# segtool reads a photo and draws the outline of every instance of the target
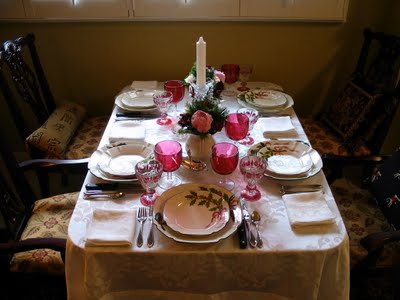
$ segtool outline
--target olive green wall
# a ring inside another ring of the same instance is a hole
[[[362,31],[364,27],[400,34],[400,23],[395,12],[399,12],[400,6],[397,0],[350,0],[347,23],[251,22],[122,22],[26,23],[0,23],[0,40],[11,39],[32,31],[36,35],[38,51],[54,94],[57,100],[73,100],[85,104],[91,115],[110,114],[115,96],[123,86],[130,84],[134,80],[156,80],[179,79],[184,78],[195,59],[195,42],[202,35],[207,43],[207,63],[217,67],[224,63],[250,63],[254,65],[253,81],[270,81],[280,84],[294,98],[296,112],[301,116],[314,114],[321,109],[335,96],[335,92],[342,86],[355,66],[362,42]],[[2,123],[7,124],[8,120],[3,103],[0,103]],[[392,142],[385,147],[391,151],[399,142]]]

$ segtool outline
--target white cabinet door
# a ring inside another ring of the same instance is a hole
[[[134,17],[160,17],[183,18],[187,18],[228,17],[239,17],[239,6],[240,0],[133,0]]]
[[[348,0],[241,0],[240,13],[241,17],[247,17],[276,20],[300,20],[331,21],[345,21],[347,12]]]
[[[119,18],[129,18],[129,11],[131,0],[24,0],[26,4],[25,6],[28,18],[59,19],[89,19],[94,18],[98,19]]]
[[[24,9],[23,2],[22,0],[0,0],[0,18],[5,19],[16,19],[25,18],[25,13]]]

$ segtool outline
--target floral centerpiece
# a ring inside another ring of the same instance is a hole
[[[213,93],[214,97],[219,98],[221,97],[221,94],[224,88],[225,77],[224,73],[208,65],[207,64],[206,71],[206,81],[213,81]],[[196,68],[196,63],[194,63],[188,75],[184,80],[185,84],[190,87],[190,83],[191,84],[196,82],[197,69]]]

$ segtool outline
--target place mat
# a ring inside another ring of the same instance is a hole
[[[136,214],[135,210],[116,210],[94,209],[92,218],[89,222],[85,246],[89,247],[100,246],[115,246],[128,247],[132,246],[134,237]]]
[[[297,193],[291,194],[286,194],[282,196],[284,203],[286,207],[290,223],[293,227],[297,227],[314,225],[318,225],[331,224],[335,222],[335,214],[332,212],[327,203],[323,191],[318,191],[316,192]]]

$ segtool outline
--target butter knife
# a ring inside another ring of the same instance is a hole
[[[153,225],[153,205],[151,205],[149,211],[149,215],[150,229],[147,240],[147,245],[150,249],[154,244],[154,240]]]
[[[283,194],[297,193],[312,192],[321,191],[323,190],[323,186],[319,184],[308,184],[306,185],[282,185],[280,190],[282,195]]]
[[[256,239],[251,229],[251,218],[247,207],[244,199],[241,199],[242,204],[243,220],[244,223],[246,228],[246,233],[249,245],[251,246],[249,247],[255,248],[256,246]]]

